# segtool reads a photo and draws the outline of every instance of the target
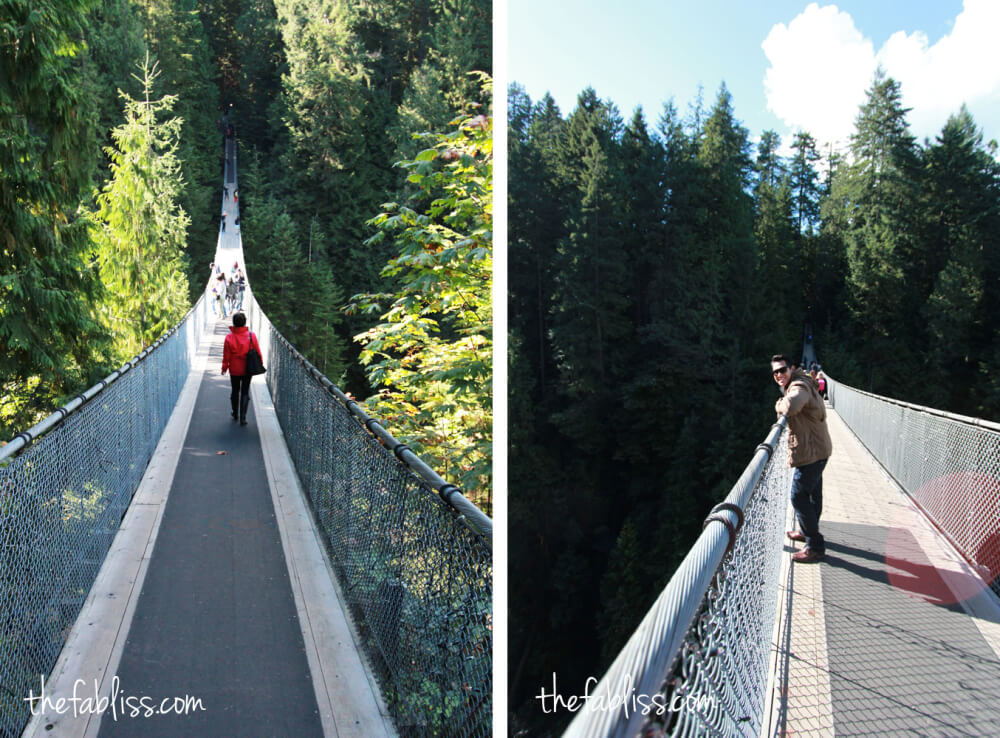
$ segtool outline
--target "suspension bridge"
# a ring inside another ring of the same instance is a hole
[[[760,736],[979,736],[996,734],[1000,714],[1000,425],[865,393],[829,379],[828,422],[834,449],[824,473],[822,527],[827,555],[820,563],[792,563],[794,548],[784,534],[795,527],[788,499],[792,475],[786,461],[786,418],[779,418],[725,501],[713,508],[696,543],[566,731],[565,737]]]
[[[183,321],[121,369],[0,449],[0,736],[132,736],[227,735],[363,736],[490,735],[492,695],[492,521],[318,371],[273,327],[248,287],[241,306],[261,346],[267,373],[252,382],[247,427],[230,419],[229,380],[220,374],[223,341],[230,323],[215,311],[209,287]],[[249,275],[240,236],[235,139],[227,135],[222,212],[215,264]]]

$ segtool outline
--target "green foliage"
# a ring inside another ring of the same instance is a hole
[[[146,48],[141,12],[130,0],[106,0],[96,4],[91,12],[87,46],[90,64],[94,74],[95,95],[98,101],[98,130],[104,144],[110,143],[110,132],[121,120],[121,106],[118,90],[122,90],[133,97],[137,97],[142,89],[132,72],[145,56]]]
[[[87,0],[46,0],[31,3],[14,0],[0,5],[0,188],[0,436],[8,437],[16,428],[27,427],[55,408],[60,398],[89,380],[101,366],[94,353],[100,342],[91,310],[100,286],[85,260],[88,241],[86,226],[75,214],[90,185],[96,147],[94,99],[88,93],[82,55],[87,14],[93,4]]]
[[[857,118],[857,130],[851,140],[852,163],[843,169],[843,175],[835,183],[834,197],[844,197],[848,224],[844,233],[848,270],[849,305],[854,318],[871,326],[866,356],[877,372],[878,357],[885,355],[889,335],[904,333],[913,304],[907,297],[906,284],[918,259],[908,224],[916,208],[916,151],[914,139],[908,132],[899,84],[879,71]]]
[[[159,73],[155,63],[151,66],[148,57],[140,69],[144,99],[136,100],[123,94],[125,122],[112,132],[113,145],[104,149],[111,160],[111,178],[97,197],[98,208],[90,217],[94,227],[94,254],[105,289],[105,297],[100,307],[100,318],[112,338],[116,363],[121,363],[151,344],[183,316],[189,304],[184,249],[189,219],[177,202],[183,182],[176,154],[182,122],[179,118],[161,119],[173,109],[176,98],[168,95],[156,100],[150,99]]]
[[[284,205],[274,194],[273,188],[262,171],[260,153],[255,153],[243,160],[240,190],[241,229],[247,261],[248,276],[256,297],[276,327],[327,376],[336,382],[341,380],[346,370],[346,341],[342,335],[343,317],[338,309],[344,303],[344,291],[335,276],[325,253],[325,235],[317,222],[311,220],[305,234]]]
[[[279,0],[275,4],[284,42],[288,70],[283,79],[282,104],[289,150],[283,154],[285,187],[295,192],[295,203],[288,206],[302,222],[320,213],[336,237],[331,247],[331,257],[342,266],[348,283],[373,284],[382,258],[370,257],[359,247],[365,235],[364,222],[368,214],[375,211],[389,190],[388,151],[372,151],[383,147],[385,122],[378,109],[383,103],[370,95],[363,45],[352,27],[353,12],[349,4],[328,0],[312,4]],[[380,136],[377,128],[367,129],[375,117],[383,132]]]
[[[490,104],[474,72],[490,74],[492,70],[492,21],[491,4],[485,0],[436,0],[425,3],[404,3],[418,19],[414,22],[396,26],[410,31],[409,37],[404,39],[405,51],[416,65],[401,86],[403,97],[397,110],[397,120],[390,133],[396,148],[396,158],[410,158],[417,153],[416,141],[411,135],[413,131],[443,130],[463,104],[475,100],[484,106]],[[412,32],[421,29],[420,35]]]
[[[380,391],[367,402],[372,411],[444,476],[457,479],[471,499],[489,510],[492,451],[491,383],[492,379],[492,119],[481,115],[461,121],[452,133],[429,136],[433,145],[402,164],[414,189],[413,207],[391,203],[371,222],[379,231],[368,241],[373,244],[389,239],[397,253],[381,272],[392,291],[354,295],[351,310],[380,314],[381,322],[355,338],[364,346],[360,359],[368,368],[369,381]]]
[[[792,146],[794,154],[790,163],[789,176],[789,184],[793,199],[793,210],[798,233],[809,235],[813,234],[820,219],[819,207],[820,191],[816,166],[821,157],[816,147],[815,139],[807,132],[799,131],[795,134]]]
[[[558,734],[562,724],[538,714],[534,696],[557,664],[560,682],[580,683],[600,670],[638,621],[694,536],[720,488],[747,462],[737,442],[740,417],[762,417],[760,394],[740,391],[762,375],[753,362],[753,351],[773,353],[773,322],[764,323],[751,307],[759,272],[748,134],[734,117],[728,92],[722,88],[714,106],[685,123],[668,104],[653,136],[640,110],[624,125],[615,108],[588,88],[565,121],[549,98],[535,105],[515,86],[509,93],[510,182],[508,192],[510,276],[510,527],[519,531],[510,548],[512,622],[510,691],[517,729],[537,734]],[[773,220],[790,233],[787,194],[778,203]]]
[[[213,57],[199,7],[203,5],[195,0],[143,0],[149,50],[157,59],[162,74],[159,83],[164,94],[175,97],[174,114],[184,121],[184,135],[178,138],[175,153],[184,182],[177,194],[178,202],[190,219],[188,230],[188,253],[191,257],[188,276],[191,285],[190,302],[196,300],[201,291],[202,267],[210,261],[215,252],[221,160],[220,138],[215,113],[219,103],[220,92],[215,80],[215,67],[221,62]]]
[[[922,288],[928,295],[921,314],[928,330],[927,370],[935,380],[929,384],[937,391],[923,400],[978,416],[994,404],[983,400],[980,394],[989,396],[990,351],[997,343],[993,317],[998,306],[998,289],[992,276],[1000,246],[1000,166],[983,144],[982,135],[964,105],[959,113],[950,117],[934,144],[928,145],[924,154],[925,176],[922,190],[923,208],[928,214],[923,238],[929,247],[925,262],[926,275]]]
[[[756,165],[758,173],[754,235],[758,250],[756,274],[758,284],[779,285],[783,288],[767,292],[758,289],[753,296],[754,313],[769,311],[781,316],[800,316],[807,313],[803,300],[809,286],[807,245],[811,240],[805,240],[796,228],[790,175],[786,173],[775,153],[781,142],[773,132],[767,131],[762,138]],[[801,327],[797,321],[778,321],[773,333],[765,339],[773,346],[792,346],[799,335]],[[758,345],[754,354],[767,353],[767,345]]]

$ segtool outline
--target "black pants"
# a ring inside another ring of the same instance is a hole
[[[249,398],[249,391],[252,375],[249,374],[241,376],[230,375],[232,389],[231,400],[234,415],[240,406],[238,401],[243,398]]]

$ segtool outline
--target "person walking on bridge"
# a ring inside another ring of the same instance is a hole
[[[246,372],[246,358],[251,346],[261,352],[256,338],[246,326],[246,315],[240,311],[233,314],[233,325],[230,329],[230,334],[225,337],[221,372],[224,376],[228,370],[230,374],[232,390],[231,394],[232,416],[234,420],[239,419],[241,427],[247,425],[246,416],[250,398],[249,389],[252,376]]]
[[[832,452],[832,444],[826,421],[826,409],[815,380],[802,370],[796,368],[786,355],[774,355],[771,360],[773,378],[783,391],[783,396],[776,402],[775,409],[779,415],[784,414],[788,419],[788,464],[794,469],[791,493],[791,501],[796,514],[799,531],[788,531],[787,536],[794,541],[806,542],[805,548],[791,556],[795,562],[808,563],[819,561],[825,556],[825,541],[819,530],[819,520],[822,510],[822,473]]]

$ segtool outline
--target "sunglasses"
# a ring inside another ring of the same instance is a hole
[[[786,373],[789,369],[789,367],[788,366],[784,366],[773,370],[773,375],[776,376]]]

